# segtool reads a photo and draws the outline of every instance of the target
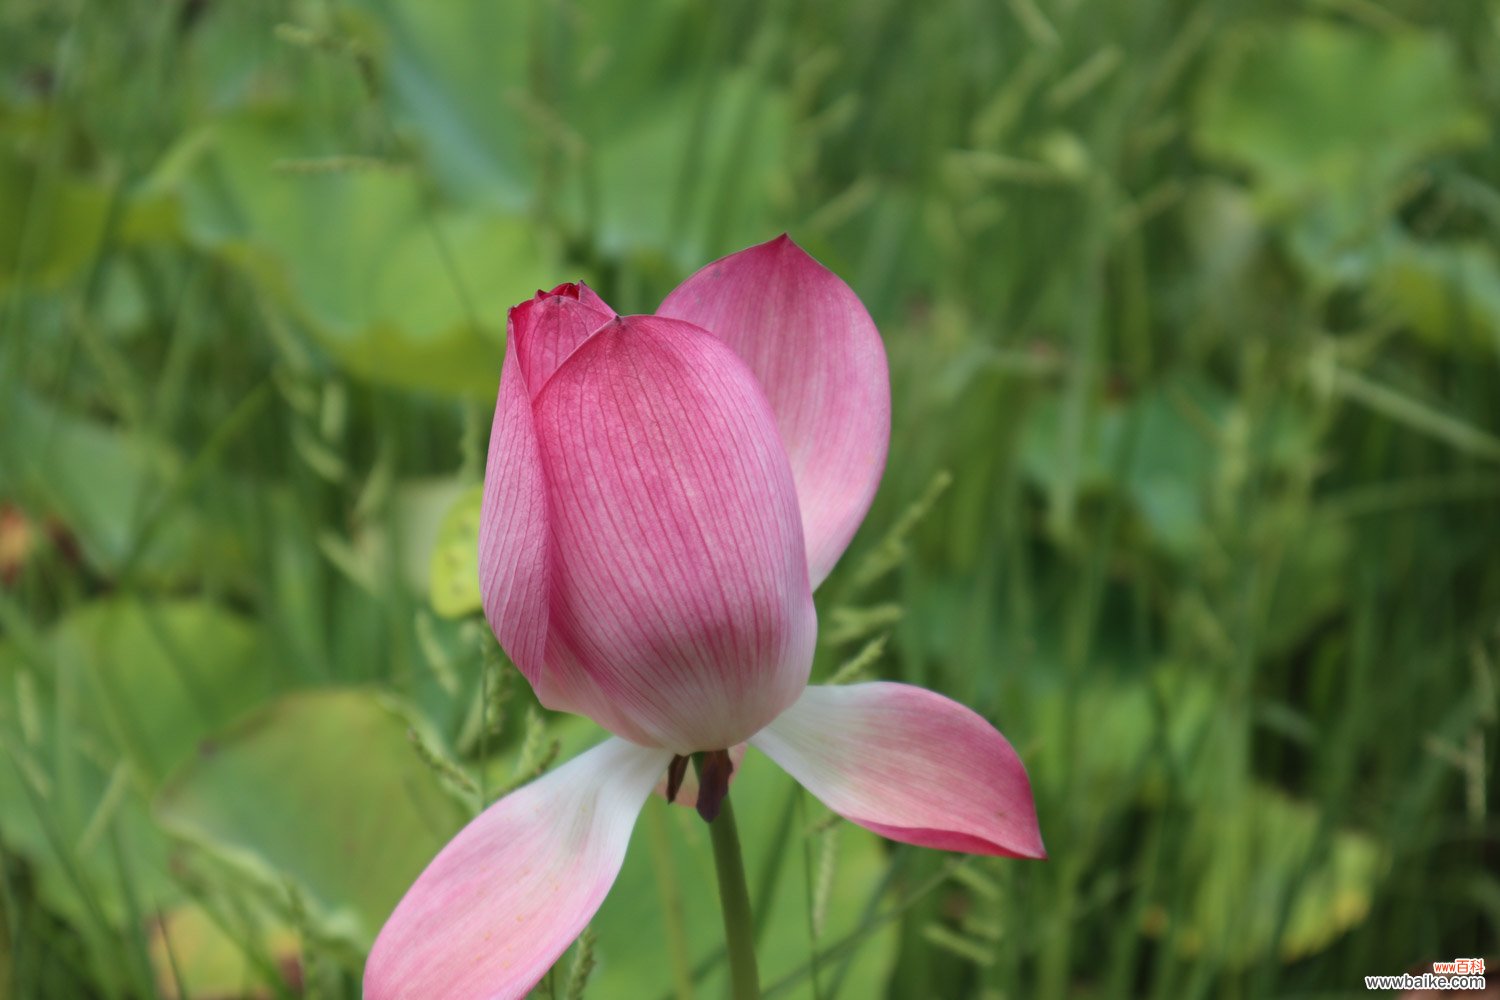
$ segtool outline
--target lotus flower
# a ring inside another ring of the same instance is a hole
[[[619,317],[585,284],[566,284],[512,308],[486,472],[479,569],[487,621],[544,706],[591,717],[615,736],[490,806],[439,853],[396,907],[372,949],[364,979],[368,1000],[523,997],[586,926],[619,872],[634,824],[649,794],[685,755],[751,745],[770,757],[836,813],[893,840],[949,850],[1023,857],[1044,857],[1027,774],[1008,741],[977,713],[936,693],[899,683],[807,686],[817,630],[812,591],[830,572],[865,516],[883,470],[889,433],[889,381],[882,342],[864,307],[847,285],[785,236],[709,264],[671,293],[654,316]]]

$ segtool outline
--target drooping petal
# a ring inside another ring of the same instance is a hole
[[[500,1000],[523,997],[583,929],[602,902],[619,871],[636,818],[671,754],[611,739],[489,807],[444,848],[411,887],[383,927],[365,966],[365,1000]]]
[[[953,851],[1032,858],[1045,857],[1029,781],[1020,759],[1004,736],[974,711],[927,689],[897,683],[879,682],[837,687],[809,686],[796,704],[750,741],[837,813],[890,839]]]
[[[543,667],[550,576],[546,493],[532,416],[532,398],[564,358],[613,315],[601,299],[581,283],[561,286],[513,308],[508,317],[507,346],[489,444],[479,542],[479,578],[486,616],[502,647],[534,685]]]
[[[890,428],[890,387],[885,352],[877,330],[855,292],[785,235],[708,264],[668,295],[657,313],[703,326],[730,345],[756,375],[769,398],[791,462],[801,508],[811,581],[815,589],[836,564],[869,508],[885,464]]]
[[[546,473],[551,523],[552,589],[545,675],[537,693],[546,705],[588,715],[620,736],[680,753],[727,748],[745,740],[793,702],[806,684],[816,630],[793,478],[769,407],[751,372],[727,346],[696,326],[656,317],[632,317],[609,323],[563,364],[535,400],[537,439]]]

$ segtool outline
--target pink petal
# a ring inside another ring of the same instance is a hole
[[[365,1000],[499,1000],[523,997],[584,928],[604,899],[619,872],[635,820],[671,754],[611,739],[491,806],[459,833],[435,858],[402,899],[380,933],[364,969]]]
[[[771,412],[752,374],[727,346],[696,326],[656,317],[631,317],[609,323],[561,366],[535,401],[536,427],[550,498],[552,586],[545,675],[537,693],[546,704],[589,716],[621,736],[678,753],[726,748],[743,741],[795,701],[807,681],[816,629],[793,479]]]
[[[890,428],[890,393],[886,357],[878,331],[853,290],[784,235],[707,265],[672,292],[657,312],[702,326],[728,343],[750,367],[767,393],[791,462],[801,508],[811,582],[815,588],[834,567],[868,510],[884,467]]]
[[[890,839],[953,851],[1032,858],[1045,858],[1027,772],[1008,741],[977,713],[936,693],[911,685],[879,682],[839,687],[809,686],[797,703],[751,741],[835,812]]]
[[[542,672],[547,627],[547,598],[550,580],[546,492],[533,423],[531,399],[565,357],[614,315],[597,295],[581,284],[561,286],[510,309],[506,352],[489,444],[479,546],[479,575],[486,616],[502,647],[534,685]]]

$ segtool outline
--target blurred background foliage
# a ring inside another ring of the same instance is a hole
[[[600,737],[592,724],[542,713],[475,613],[476,499],[508,305],[563,280],[586,278],[622,311],[650,311],[677,281],[707,260],[786,230],[857,289],[884,332],[892,364],[896,418],[890,466],[872,516],[819,599],[824,635],[815,674],[901,678],[941,690],[995,719],[1029,763],[1051,862],[990,861],[893,846],[837,820],[754,753],[739,782],[769,996],[1283,998],[1355,992],[1362,976],[1492,950],[1500,935],[1500,827],[1494,809],[1500,609],[1500,2],[1238,0],[867,0],[845,4],[444,0],[5,0],[0,13],[0,997],[353,997],[371,937],[422,864],[484,802]],[[722,992],[722,955],[704,831],[690,812],[651,802],[594,933],[543,983],[542,996],[711,998]]]

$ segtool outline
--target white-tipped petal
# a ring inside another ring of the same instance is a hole
[[[364,970],[365,1000],[506,1000],[524,997],[592,918],[618,875],[636,818],[671,757],[668,751],[647,749],[614,737],[494,804],[459,833],[429,865],[396,907],[377,939]]]

